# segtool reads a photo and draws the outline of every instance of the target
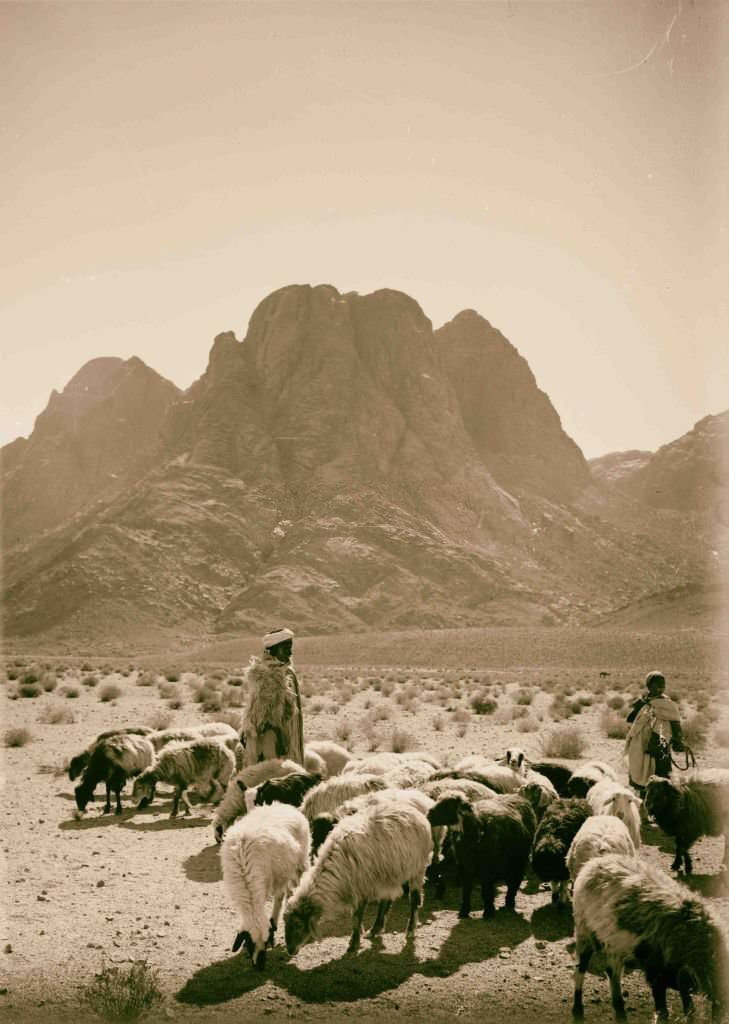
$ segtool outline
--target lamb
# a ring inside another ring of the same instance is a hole
[[[224,887],[239,916],[239,929],[233,944],[234,953],[243,943],[255,969],[265,969],[267,945],[273,945],[282,905],[290,891],[297,885],[308,864],[309,852],[309,824],[299,810],[285,804],[278,803],[256,808],[229,829],[222,843],[220,855]],[[268,899],[274,900],[271,915],[265,910]]]
[[[552,890],[552,902],[563,904],[567,902],[569,873],[566,860],[569,847],[582,824],[591,815],[591,809],[586,800],[579,798],[558,798],[551,803],[545,812],[535,834],[532,855],[532,868],[539,879],[544,882],[549,882]]]
[[[599,815],[609,814],[615,816],[623,822],[629,831],[635,850],[641,846],[640,823],[640,808],[641,800],[633,791],[618,783],[606,778],[592,786],[587,793],[586,798],[594,814]]]
[[[505,906],[514,910],[516,894],[524,877],[536,824],[534,813],[528,801],[517,794],[504,794],[470,803],[460,795],[447,796],[437,802],[427,814],[431,826],[446,825],[450,826],[462,882],[462,901],[458,917],[469,918],[471,907],[471,893],[475,876],[480,876],[484,908],[482,917],[487,918],[494,916],[495,889],[498,882],[504,882],[507,886]]]
[[[258,762],[238,771],[228,784],[224,797],[216,809],[213,819],[213,829],[216,842],[220,842],[226,829],[238,818],[247,813],[246,794],[247,790],[268,779],[302,771],[301,765],[291,760],[277,758]]]
[[[672,869],[680,872],[682,865],[687,875],[692,873],[692,862],[689,851],[699,837],[724,835],[723,869],[729,868],[729,769],[705,769],[692,773],[679,782],[655,776],[650,779],[646,788],[644,803],[648,815],[653,818],[665,833],[675,838],[676,848]]]
[[[340,776],[336,776],[322,782],[307,793],[302,805],[302,811],[310,822],[321,814],[334,811],[345,801],[361,794],[387,788],[387,784],[381,775],[352,773],[344,773]]]
[[[342,820],[327,839],[314,863],[305,873],[291,899],[285,914],[286,946],[292,956],[305,943],[319,936],[321,930],[345,906],[353,907],[353,929],[347,952],[354,953],[360,946],[363,914],[369,901],[378,900],[377,916],[368,935],[373,938],[382,931],[391,902],[400,896],[405,883],[409,886],[410,912],[406,935],[412,935],[417,923],[417,914],[432,846],[431,829],[425,816],[406,801],[391,801],[354,814]]]
[[[152,733],[152,729],[145,727],[129,727],[109,730],[101,733],[79,754],[71,758],[68,769],[69,780],[73,781],[80,775],[88,764],[92,753],[98,743],[113,736],[122,735],[137,735],[146,736]]]
[[[139,801],[138,806],[141,810],[154,800],[156,786],[160,781],[175,786],[170,818],[176,818],[180,799],[185,804],[186,814],[193,812],[185,791],[191,787],[199,791],[205,786],[205,799],[218,802],[223,795],[226,786],[235,770],[235,759],[228,747],[216,738],[183,743],[177,742],[167,745],[154,763],[137,777],[133,790],[133,798]]]
[[[321,775],[304,772],[295,772],[277,778],[264,781],[255,789],[255,806],[270,805],[275,802],[285,803],[295,807],[300,806],[307,792],[322,781]]]
[[[78,811],[83,813],[94,792],[98,782],[103,781],[107,784],[107,796],[103,814],[110,814],[110,790],[114,792],[116,797],[115,815],[121,815],[122,809],[120,793],[129,777],[137,775],[148,767],[154,759],[154,749],[148,738],[135,734],[115,734],[97,743],[92,750],[80,782],[75,789],[75,798]]]
[[[580,870],[589,860],[608,854],[616,854],[630,857],[635,855],[636,849],[625,823],[613,814],[593,814],[584,821],[577,832],[567,852],[566,861],[570,879],[574,882]]]
[[[592,760],[585,763],[574,770],[567,785],[567,792],[569,796],[583,798],[595,783],[607,778],[617,782],[617,776],[614,770],[604,762],[597,760]]]
[[[325,778],[340,774],[343,770],[346,764],[352,760],[352,754],[344,747],[330,740],[309,741],[305,746],[305,755],[309,752],[316,754],[325,762],[326,770],[323,776]]]
[[[595,947],[604,949],[615,1017],[620,1021],[627,1020],[621,982],[624,962],[629,956],[637,960],[652,991],[656,1013],[659,1019],[667,1020],[666,990],[671,986],[680,992],[684,1014],[692,1010],[692,992],[704,994],[712,1004],[712,1020],[719,1022],[727,1006],[727,986],[729,979],[729,958],[725,931],[709,903],[663,872],[635,857],[607,855],[589,861],[580,871],[575,882],[573,903],[577,960],[572,1017],[578,1020],[584,1019],[582,988],[584,976]]]

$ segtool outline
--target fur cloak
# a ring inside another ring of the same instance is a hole
[[[287,757],[303,765],[303,726],[300,693],[296,674],[291,664],[284,664],[265,652],[261,658],[252,656],[245,673],[247,696],[245,711],[245,759],[247,764],[278,757]]]

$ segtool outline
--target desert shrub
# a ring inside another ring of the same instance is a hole
[[[624,695],[617,694],[611,697],[610,697],[607,703],[608,708],[616,711],[622,709],[625,705],[625,699]]]
[[[570,717],[574,713],[574,704],[567,699],[564,695],[557,693],[552,699],[549,706],[549,711],[551,716],[556,722]],[[581,706],[577,703],[577,708],[581,711]]]
[[[227,680],[227,685],[234,687],[241,687],[243,684],[243,678],[235,676],[231,677]],[[309,696],[311,694],[307,690],[306,684],[302,689],[302,691],[305,695]],[[310,689],[313,684],[309,684]]]
[[[682,730],[685,743],[693,749],[698,750],[704,747],[706,743],[711,725],[711,717],[707,714],[703,712],[698,712],[694,714],[686,717],[682,722]]]
[[[490,715],[498,708],[498,701],[483,691],[481,691],[471,697],[470,704],[472,708],[477,715]]]
[[[167,701],[167,707],[172,711],[181,709],[185,703],[183,697],[175,697]]]
[[[604,732],[608,738],[625,739],[629,728],[629,724],[623,716],[613,709],[606,707],[602,712],[600,716],[600,727]]]
[[[158,688],[159,696],[163,699],[172,699],[177,696],[181,695],[180,687],[164,680],[158,683]]]
[[[68,684],[59,688],[58,692],[60,696],[64,696],[68,699],[75,699],[79,697],[81,692],[78,686],[74,684]]]
[[[515,728],[520,733],[534,732],[538,730],[539,724],[532,716],[527,714],[517,720]]]
[[[390,750],[396,753],[401,753],[416,748],[416,741],[412,734],[402,729],[394,728],[390,738]]]
[[[591,706],[593,702],[593,695],[588,693],[582,693],[577,695],[576,702],[583,707]]]
[[[169,711],[162,709],[156,709],[147,717],[147,723],[149,727],[155,730],[163,730],[169,728],[173,720],[173,716]]]
[[[39,675],[36,670],[31,670],[26,672],[22,675],[21,682],[28,685],[38,683],[40,682]]]
[[[106,966],[95,976],[93,981],[81,990],[81,999],[91,1010],[103,1018],[113,1022],[134,1021],[161,1002],[163,997],[159,984],[159,976],[157,970],[149,967],[146,961],[138,961],[126,967],[116,965]]]
[[[226,706],[240,708],[245,704],[246,695],[243,690],[232,687],[225,686],[221,693],[222,703]]]
[[[71,709],[61,703],[50,704],[40,711],[37,721],[41,724],[50,724],[54,725],[63,724],[72,724],[75,720],[75,715]]]
[[[345,744],[350,738],[352,731],[352,724],[345,718],[339,718],[335,724],[334,731],[336,738]]]
[[[53,692],[57,686],[57,678],[55,672],[44,672],[40,680],[42,688],[46,692]]]
[[[122,689],[118,684],[112,683],[105,683],[99,691],[99,702],[108,702],[116,699],[122,695]]]
[[[18,685],[17,690],[18,696],[30,699],[38,697],[42,693],[42,688],[38,682],[27,682],[23,681]]]
[[[179,681],[180,677],[179,673],[176,671],[170,671],[165,674],[166,680],[171,683],[175,683]]]
[[[389,696],[393,693],[394,687],[394,683],[389,679],[382,679],[376,681],[373,685],[375,690],[383,694],[383,696]]]
[[[32,733],[28,728],[22,727],[14,727],[6,730],[3,735],[3,742],[6,747],[23,747],[32,740]]]
[[[312,701],[310,708],[310,712],[313,714],[320,714],[324,710],[325,706],[325,702],[320,699]]]
[[[434,730],[438,732],[442,731],[444,727],[446,722],[445,717],[442,713],[437,713],[434,717],[432,721],[432,725]]]
[[[453,712],[452,717],[453,721],[458,724],[464,724],[469,722],[471,716],[469,711],[464,708],[458,708]]]
[[[82,685],[89,688],[93,688],[97,686],[99,682],[98,676],[91,674],[84,677],[81,681]]]
[[[559,726],[555,726],[540,738],[540,748],[543,755],[547,757],[556,757],[572,759],[581,757],[586,748],[586,741],[580,729],[576,725],[567,724]]]
[[[532,703],[535,694],[533,690],[526,688],[520,688],[515,692],[513,700],[516,705],[529,705]]]
[[[137,676],[136,685],[144,687],[150,687],[155,685],[156,679],[155,675],[150,672],[142,672]]]
[[[215,714],[216,718],[223,708],[223,699],[221,694],[214,690],[211,690],[208,697],[202,701],[201,706],[203,713],[208,714]]]
[[[456,730],[456,734],[459,738],[463,738],[466,734],[468,730],[469,722],[461,722],[457,724]]]

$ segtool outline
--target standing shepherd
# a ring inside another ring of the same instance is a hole
[[[645,682],[646,694],[634,702],[627,720],[630,724],[625,743],[625,754],[631,784],[641,795],[650,777],[654,775],[669,777],[672,769],[671,750],[680,751],[684,750],[679,710],[675,701],[665,695],[666,682],[664,675],[656,670],[647,674]]]
[[[263,637],[263,655],[259,658],[253,655],[246,670],[247,699],[245,711],[245,726],[242,738],[245,748],[245,760],[247,764],[278,757],[286,757],[303,765],[303,718],[298,680],[291,661],[294,635],[288,627],[277,627]]]

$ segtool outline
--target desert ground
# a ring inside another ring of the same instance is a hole
[[[156,971],[164,999],[145,1019],[190,1022],[387,1020],[502,1022],[508,1014],[521,1021],[568,1022],[572,990],[571,913],[551,906],[549,892],[529,875],[518,896],[516,914],[500,909],[492,921],[483,921],[477,895],[471,920],[458,920],[459,890],[452,877],[442,901],[428,888],[414,941],[405,942],[405,901],[393,908],[382,943],[366,940],[357,956],[345,955],[350,922],[344,914],[337,932],[289,957],[279,939],[264,972],[254,972],[244,952],[230,953],[237,925],[224,893],[209,804],[196,804],[191,817],[169,820],[170,801],[165,789],[143,813],[133,807],[127,785],[122,816],[104,815],[102,786],[85,816],[78,821],[66,764],[102,730],[129,725],[182,726],[222,719],[240,725],[245,661],[256,645],[252,641],[219,643],[169,656],[56,656],[22,647],[6,653],[2,680],[6,897],[0,990],[0,1019],[15,1024],[98,1020],[83,998],[97,973],[143,960]],[[505,629],[310,639],[296,644],[295,659],[303,689],[306,739],[333,738],[359,755],[380,749],[425,749],[451,764],[469,752],[498,756],[517,744],[530,756],[571,756],[575,764],[592,756],[608,760],[625,778],[620,735],[629,701],[638,695],[646,671],[661,667],[676,698],[701,767],[729,765],[729,697],[726,671],[716,654],[721,639],[692,630],[651,633]],[[707,895],[729,924],[729,896],[718,873],[723,840],[706,838],[696,845],[691,886]],[[612,1021],[608,985],[597,960],[585,983],[586,1022]],[[630,1020],[652,1020],[652,1002],[641,974],[631,971],[624,979]],[[645,828],[642,857],[669,870],[672,846],[659,830]],[[699,1004],[698,1020],[709,1020],[708,1007]],[[671,993],[672,1007],[678,1017],[678,995]]]

